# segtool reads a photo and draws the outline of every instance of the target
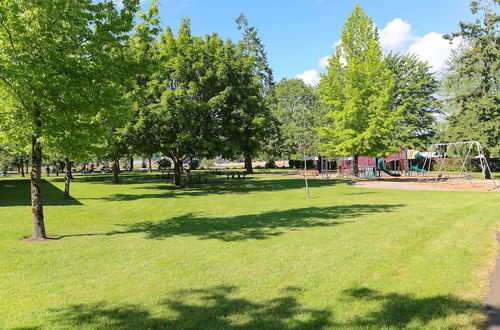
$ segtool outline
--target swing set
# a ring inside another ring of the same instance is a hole
[[[488,189],[488,184],[492,184],[494,190],[497,186],[496,181],[491,174],[491,170],[483,151],[481,144],[476,141],[469,141],[465,142],[443,143],[429,145],[427,152],[424,154],[425,160],[422,168],[426,170],[425,174],[420,172],[418,182],[431,182],[435,183],[442,182],[454,183],[455,189],[461,181],[468,182],[472,186],[476,183],[484,184],[485,189]],[[477,181],[473,183],[473,160],[478,160],[481,173],[482,182]],[[460,166],[458,173],[449,168],[452,160]],[[437,171],[431,172],[431,165],[434,160],[434,167],[438,167]],[[488,173],[491,179],[487,179]]]

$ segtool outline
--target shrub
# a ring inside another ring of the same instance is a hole
[[[161,158],[157,163],[159,169],[163,169],[170,168],[172,163],[171,162],[170,160],[166,158]]]
[[[200,163],[198,160],[194,159],[192,159],[189,164],[190,171],[191,170],[195,170],[199,167]]]
[[[270,160],[266,162],[265,167],[267,169],[271,169],[272,167],[272,169],[276,168],[276,165],[274,160]]]

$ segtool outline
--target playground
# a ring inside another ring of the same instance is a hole
[[[385,157],[368,157],[364,156],[350,157],[340,157],[336,159],[337,167],[337,177],[353,179],[350,184],[358,187],[369,188],[416,190],[446,190],[469,191],[500,191],[500,182],[497,183],[496,174],[492,171],[479,142],[475,141],[463,142],[435,144],[430,145],[426,151],[408,150],[401,148],[399,152],[391,154]],[[321,177],[327,179],[336,174],[328,172],[329,164],[332,160],[321,160]]]

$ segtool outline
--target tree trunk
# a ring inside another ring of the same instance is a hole
[[[148,159],[149,173],[152,173],[152,160],[153,159],[149,158]]]
[[[132,155],[130,158],[130,171],[133,171],[134,164],[134,160]]]
[[[71,163],[69,159],[67,157],[65,160],[65,174],[64,178],[65,182],[64,191],[64,198],[66,199],[70,199],[70,190],[71,170]]]
[[[178,158],[173,158],[174,163],[174,167],[173,186],[176,188],[182,187],[181,177],[182,167],[182,160],[176,159]]]
[[[119,183],[119,172],[120,174],[119,160],[115,160],[113,164],[113,182],[115,183]]]
[[[307,163],[306,156],[304,153],[304,173],[303,171],[304,176],[306,191],[306,198],[309,199],[310,199],[310,195],[308,183],[307,176]]]
[[[484,167],[484,178],[487,179],[491,179],[491,173],[489,165],[490,163],[490,156],[488,152],[485,152],[485,161],[486,163]]]
[[[21,176],[24,177],[25,177],[24,162],[23,158],[20,163]]]
[[[31,187],[32,218],[33,222],[33,238],[38,239],[45,239],[46,237],[44,222],[43,208],[41,194],[41,177],[42,155],[42,151],[40,143],[36,136],[32,136],[32,148],[31,152],[32,156]]]
[[[253,170],[252,159],[250,155],[248,154],[246,154],[245,157],[245,168],[247,173],[250,174],[254,173]]]
[[[29,161],[27,158],[25,165],[25,173],[28,174],[29,172]]]
[[[353,173],[355,177],[358,177],[359,174],[358,161],[359,156],[358,155],[354,155],[353,160],[353,172],[355,173]]]

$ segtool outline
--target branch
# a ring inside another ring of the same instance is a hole
[[[29,111],[30,109],[24,101],[20,94],[8,80],[2,76],[0,76],[0,80],[1,80],[15,93],[19,100],[21,104],[25,109],[25,110]]]
[[[16,48],[15,48],[11,32],[10,31],[4,24],[1,20],[0,23],[0,25],[4,28],[8,35],[11,46],[14,52],[17,52]]]

